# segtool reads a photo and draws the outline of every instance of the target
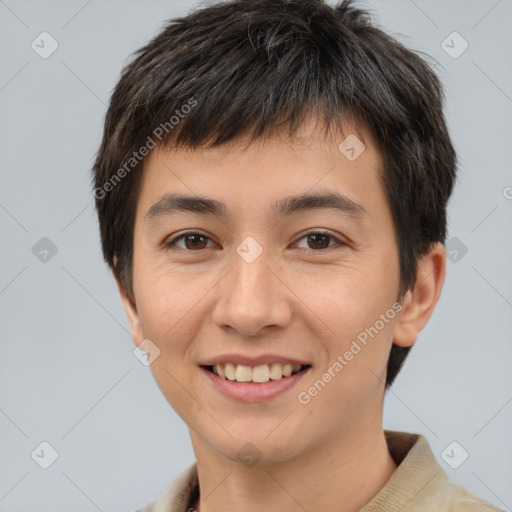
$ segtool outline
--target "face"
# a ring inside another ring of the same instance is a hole
[[[147,159],[135,218],[133,269],[134,307],[124,300],[137,346],[146,338],[161,352],[151,365],[152,374],[166,399],[194,433],[194,439],[235,462],[242,446],[251,441],[265,462],[286,461],[352,429],[372,429],[381,415],[386,366],[400,309],[395,308],[399,285],[398,249],[390,208],[377,175],[383,162],[370,135],[362,130],[351,132],[365,141],[364,150],[353,162],[337,147],[351,131],[327,141],[312,124],[305,124],[294,143],[277,137],[248,145],[245,139],[221,148],[189,151],[154,149]],[[231,381],[203,367],[215,363],[241,363],[234,367],[237,379],[270,379],[265,383]],[[278,361],[306,366],[294,376],[277,378],[285,368],[269,364]],[[172,200],[172,194],[204,199],[215,203]],[[287,198],[319,195],[317,202]]]

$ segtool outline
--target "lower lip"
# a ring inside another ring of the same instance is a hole
[[[276,380],[270,380],[265,383],[254,383],[233,381],[222,378],[203,367],[199,368],[216,387],[220,391],[227,396],[234,399],[245,402],[261,402],[269,400],[289,390],[299,382],[305,374],[307,374],[311,368],[311,366],[293,375]]]

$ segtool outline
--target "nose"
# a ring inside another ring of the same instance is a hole
[[[285,278],[270,254],[263,251],[254,261],[246,260],[235,251],[231,267],[226,276],[219,283],[217,292],[218,296],[212,316],[214,323],[221,328],[234,330],[242,336],[255,336],[259,334],[266,328],[286,327],[290,322],[293,311],[293,293],[285,284]]]

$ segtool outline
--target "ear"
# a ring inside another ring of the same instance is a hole
[[[402,305],[402,309],[396,323],[393,338],[393,343],[398,346],[405,347],[411,347],[415,342],[419,333],[425,326],[432,314],[440,296],[445,279],[446,267],[446,251],[443,243],[437,242],[428,253],[423,256],[418,262],[418,270],[415,284],[406,292]]]
[[[136,346],[140,345],[144,339],[143,331],[138,312],[136,306],[130,299],[127,295],[124,287],[118,279],[114,275],[118,289],[123,306],[128,319],[133,340]]]

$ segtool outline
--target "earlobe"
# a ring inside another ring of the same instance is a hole
[[[131,301],[126,292],[121,282],[115,277],[116,282],[120,296],[129,324],[133,340],[136,346],[140,345],[144,338],[142,327],[137,309],[135,304]]]
[[[418,270],[415,284],[405,296],[402,304],[403,308],[396,322],[393,337],[393,344],[403,347],[411,347],[415,342],[420,332],[425,326],[432,314],[439,299],[445,279],[446,265],[446,252],[443,243],[437,242],[428,253],[423,256],[418,262]]]

